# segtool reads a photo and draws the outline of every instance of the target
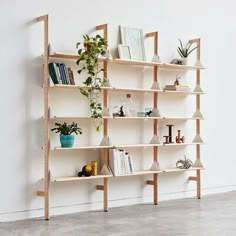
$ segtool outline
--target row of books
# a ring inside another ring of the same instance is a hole
[[[49,74],[54,84],[66,84],[75,85],[74,77],[73,72],[71,69],[66,67],[65,63],[60,63],[50,62],[48,66],[49,66]]]
[[[164,90],[177,91],[191,92],[191,88],[189,86],[183,85],[166,85],[164,89]]]
[[[109,164],[114,176],[116,176],[128,174],[133,174],[133,161],[132,156],[129,155],[129,153],[123,150],[115,149],[110,149],[109,152]]]

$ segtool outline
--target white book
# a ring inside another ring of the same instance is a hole
[[[115,149],[110,149],[109,152],[109,164],[114,176],[118,176],[119,174],[118,170],[117,157],[117,151],[119,150]]]
[[[54,68],[56,73],[57,80],[59,84],[62,84],[62,82],[59,70],[58,66],[55,64],[57,63],[53,63]]]
[[[133,174],[134,173],[133,168],[133,161],[132,156],[128,155],[128,159],[129,167],[130,174]]]

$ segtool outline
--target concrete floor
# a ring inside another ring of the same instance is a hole
[[[0,236],[30,236],[34,235],[45,236],[91,236],[122,236],[126,235],[131,236],[160,236],[164,235],[171,236],[232,236],[236,236],[236,192],[230,192],[226,193],[206,196],[201,200],[193,199],[185,199],[160,202],[158,206],[147,204],[122,207],[110,209],[108,213],[100,211],[79,213],[52,217],[50,221],[46,221],[42,219],[35,219],[4,223],[0,223]]]

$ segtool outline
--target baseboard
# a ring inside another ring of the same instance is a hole
[[[59,206],[50,208],[50,215],[53,216],[74,213],[88,211],[97,211],[95,210],[103,211],[103,201],[97,202],[80,204],[67,206]],[[4,213],[0,214],[0,222],[4,222],[13,221],[32,218],[40,218],[44,219],[43,217],[44,213],[44,209],[34,209],[32,210],[20,211],[16,212],[12,212]],[[133,198],[119,199],[109,200],[109,208],[118,207],[132,205],[144,203],[149,203],[153,201],[152,195],[148,196],[144,196]],[[176,199],[180,199],[192,197],[196,197],[196,190],[192,190],[188,191],[164,193],[159,195],[159,201],[163,201]],[[236,191],[236,185],[231,185],[229,186],[224,186],[208,188],[202,188],[202,195],[203,197],[210,194],[224,193],[225,192]]]

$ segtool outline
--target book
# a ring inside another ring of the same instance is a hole
[[[62,63],[58,63],[58,65],[59,71],[61,76],[62,84],[67,84],[66,76],[64,72],[64,67]]]
[[[166,90],[177,91],[181,91],[190,92],[191,90],[189,86],[183,85],[165,85],[167,86],[163,89]]]
[[[69,67],[66,69],[68,70],[69,80],[71,85],[75,85],[74,77],[72,69]]]
[[[61,63],[61,65],[63,69],[63,70],[65,76],[66,84],[70,84],[70,82],[67,68],[65,64],[63,63]]]
[[[53,62],[52,62],[48,64],[49,68],[49,74],[54,84],[58,84],[59,82],[58,83],[56,72],[54,67]]]
[[[54,69],[56,73],[57,80],[58,84],[62,84],[61,79],[61,78],[60,74],[59,69],[56,63],[53,63]]]

